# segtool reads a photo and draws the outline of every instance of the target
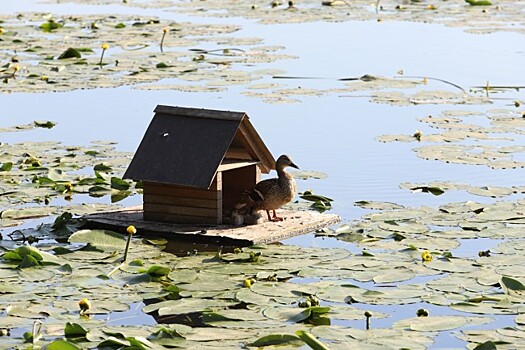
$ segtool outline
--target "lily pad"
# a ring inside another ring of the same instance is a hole
[[[115,248],[123,250],[126,243],[126,241],[123,236],[119,234],[112,231],[102,230],[81,230],[76,232],[69,237],[68,241],[72,243],[88,243],[98,248],[113,249]]]
[[[427,317],[417,317],[399,321],[394,323],[394,327],[399,329],[408,328],[415,331],[428,332],[434,332],[455,329],[470,323],[475,324],[481,324],[493,321],[489,318],[479,317],[451,316],[431,316]]]

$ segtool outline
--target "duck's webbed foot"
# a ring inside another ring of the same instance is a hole
[[[270,219],[270,221],[275,222],[279,222],[285,220],[281,217],[278,217],[275,210],[272,210],[273,215]],[[269,212],[268,215],[269,217]]]

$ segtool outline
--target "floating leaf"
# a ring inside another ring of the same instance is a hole
[[[18,268],[22,269],[32,267],[40,266],[40,264],[38,260],[34,257],[30,255],[27,255],[23,257],[22,260],[18,266]]]
[[[15,251],[19,256],[23,258],[27,256],[31,256],[35,258],[38,261],[42,261],[43,259],[41,252],[35,247],[31,246],[27,246],[25,245],[15,249]]]
[[[59,271],[64,273],[65,274],[71,274],[73,271],[73,269],[71,265],[69,264],[65,264],[61,266],[60,265]]]
[[[60,28],[63,27],[63,24],[56,22],[53,20],[51,19],[47,21],[49,22],[42,23],[40,26],[41,29],[45,32],[52,32],[52,31]]]
[[[292,342],[296,342],[301,339],[297,336],[289,334],[273,334],[265,336],[264,336],[251,343],[250,346],[261,347],[267,346],[287,344]]]
[[[5,164],[4,162],[0,168],[0,171],[7,171],[5,172],[11,171],[11,170],[13,167],[13,163],[11,162],[6,162]]]
[[[269,318],[272,319],[295,323],[304,321],[312,316],[312,312],[309,308],[304,309],[296,307],[273,307],[271,308],[266,308],[263,312],[264,315]]]
[[[67,211],[56,217],[52,225],[52,229],[55,230],[59,230],[63,228],[68,224],[72,222],[73,214]]]
[[[78,58],[81,58],[81,53],[76,49],[71,47],[67,49],[58,57],[59,61],[61,59]]]
[[[98,186],[98,185],[89,188],[89,195],[93,197],[101,197],[111,193],[111,190],[103,186]]]
[[[116,177],[111,177],[111,188],[119,190],[125,190],[129,189],[130,185],[128,182],[120,178]]]
[[[116,203],[123,200],[131,195],[133,193],[130,191],[117,191],[111,193],[111,203]]]
[[[450,316],[431,316],[427,317],[417,317],[394,322],[394,328],[408,328],[412,330],[424,332],[434,332],[455,329],[470,323],[475,323],[482,322],[479,324],[490,322],[491,319],[482,317]]]
[[[123,249],[126,243],[126,239],[121,235],[115,232],[106,230],[81,230],[74,233],[69,237],[68,241],[72,243],[88,243],[95,247],[104,248],[110,248]]]
[[[525,286],[519,281],[510,277],[504,276],[502,276],[500,282],[500,283],[506,294],[516,295],[517,294],[523,296],[525,296]]]
[[[323,202],[330,202],[334,200],[330,198],[325,196],[314,194],[312,191],[308,190],[299,194],[299,197],[306,200],[314,202],[320,201]]]
[[[94,170],[97,171],[108,172],[112,170],[113,169],[109,166],[101,163],[94,166]]]
[[[410,188],[411,191],[416,192],[430,193],[436,196],[438,196],[444,193],[445,191],[440,188],[436,187],[420,186],[418,187],[416,187]]]
[[[493,4],[490,1],[486,0],[465,0],[469,5],[474,6],[489,6]]]
[[[56,340],[52,342],[45,348],[48,350],[80,350],[83,348],[81,348],[74,343],[70,342],[66,340]]]
[[[323,179],[329,176],[325,173],[316,171],[293,171],[292,174],[294,178],[299,179],[305,180],[313,178],[314,179]]]
[[[88,332],[82,325],[75,323],[67,322],[64,331],[66,338],[73,338],[84,337],[86,336]]]
[[[496,344],[492,341],[487,341],[485,342],[480,344],[473,348],[473,350],[497,350],[497,348]]]
[[[36,127],[51,129],[52,128],[57,124],[51,121],[35,121],[33,122]]]
[[[161,277],[168,276],[171,270],[170,268],[166,266],[154,265],[147,270],[147,273],[155,277]]]
[[[19,209],[6,209],[0,213],[0,218],[5,219],[18,219],[16,220],[22,219],[35,218],[47,216],[55,212],[56,208],[50,207],[26,207]]]
[[[263,312],[264,315],[272,319],[281,320],[288,322],[300,322],[320,316],[326,314],[330,311],[330,307],[311,306],[306,308],[288,307],[280,307],[266,308]]]

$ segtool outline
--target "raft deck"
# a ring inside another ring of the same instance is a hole
[[[174,241],[196,244],[203,244],[211,246],[232,246],[243,247],[257,244],[272,243],[320,229],[334,224],[340,221],[340,216],[333,214],[328,214],[311,211],[278,210],[278,215],[285,219],[280,222],[270,222],[265,217],[265,221],[256,225],[236,226],[226,224],[218,225],[202,225],[178,224],[149,221],[144,221],[142,206],[136,206],[109,212],[91,214],[84,217],[87,221],[87,226],[93,228],[107,229],[124,233],[129,225],[134,225],[141,236],[146,237],[162,237]]]

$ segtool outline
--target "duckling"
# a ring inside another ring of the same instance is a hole
[[[300,168],[294,163],[288,155],[281,155],[277,160],[275,166],[278,177],[264,180],[257,183],[255,187],[251,191],[247,193],[247,197],[248,203],[245,204],[254,211],[265,210],[269,221],[281,221],[284,219],[277,216],[275,210],[288,203],[292,200],[297,193],[297,185],[292,175],[285,171],[286,167]],[[269,215],[272,210],[272,216]]]
[[[230,218],[233,225],[237,226],[248,225],[255,225],[260,222],[261,216],[258,211],[253,208],[254,207],[249,207],[245,205],[243,207],[234,209],[231,214]]]

